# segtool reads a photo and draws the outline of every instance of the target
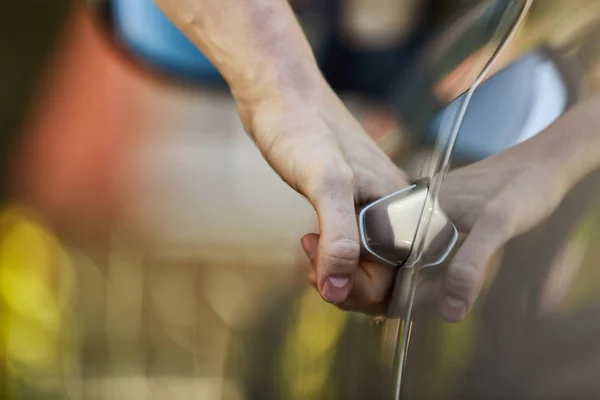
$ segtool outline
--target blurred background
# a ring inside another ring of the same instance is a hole
[[[377,322],[366,316],[341,312],[324,302],[306,283],[307,263],[298,242],[303,234],[317,229],[316,216],[309,203],[283,183],[267,165],[241,127],[232,98],[217,71],[158,10],[151,0],[18,0],[3,5],[0,20],[2,60],[0,67],[1,208],[0,213],[0,399],[392,399],[398,377],[394,356],[403,326],[410,324],[412,333],[401,398],[598,398],[599,394],[600,270],[600,182],[596,174],[577,188],[547,223],[507,245],[484,300],[466,322],[454,326],[442,322],[431,309],[415,310],[412,320]],[[523,6],[521,1],[433,0],[291,0],[326,78],[385,152],[416,178],[440,137],[431,125],[471,84],[498,45],[498,37]],[[596,0],[538,0],[494,70],[504,81],[491,79],[465,122],[452,161],[455,167],[477,161],[533,136],[599,87],[600,3]],[[524,119],[522,130],[503,133],[504,113]],[[492,111],[502,123],[494,125],[486,113],[485,94],[502,106]]]

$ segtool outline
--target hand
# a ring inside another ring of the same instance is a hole
[[[346,299],[353,285],[360,282],[374,282],[375,276],[358,266],[360,249],[355,207],[407,186],[404,174],[385,155],[351,115],[322,77],[310,46],[288,2],[277,0],[226,0],[214,1],[154,0],[164,12],[199,48],[212,62],[227,82],[236,101],[244,128],[254,139],[264,157],[285,182],[310,200],[317,212],[321,236],[309,235],[303,239],[304,247],[314,244],[318,248],[312,253],[315,267],[312,278],[322,296],[329,302],[340,303]],[[377,269],[373,274],[391,275],[390,271]]]
[[[254,97],[261,100],[247,103],[238,100],[241,117],[246,129],[255,140],[264,157],[285,182],[302,194],[312,203],[318,215],[320,234],[308,234],[302,240],[302,245],[311,258],[314,267],[310,279],[326,301],[337,304],[346,301],[352,287],[353,298],[360,300],[359,295],[369,297],[368,293],[359,294],[364,287],[376,295],[381,292],[387,293],[394,275],[393,271],[359,263],[360,245],[355,208],[407,186],[407,180],[403,172],[395,165],[366,133],[323,80],[309,91]],[[389,287],[383,288],[376,285],[382,281]],[[355,306],[363,303],[356,301]]]
[[[463,320],[472,308],[484,284],[491,259],[510,239],[531,229],[544,220],[555,210],[568,190],[568,184],[557,170],[558,166],[534,148],[530,142],[524,144],[467,167],[451,172],[444,183],[440,198],[442,208],[454,222],[461,233],[468,235],[445,270],[439,303],[440,313],[449,322],[458,322]]]
[[[463,320],[471,309],[484,283],[487,267],[491,258],[511,238],[528,230],[546,218],[558,205],[568,189],[567,179],[561,179],[562,174],[557,172],[559,163],[550,162],[544,154],[543,147],[538,148],[534,140],[517,146],[500,154],[472,165],[451,172],[444,183],[440,198],[441,206],[460,231],[468,235],[445,270],[439,305],[442,316],[449,322],[457,322]],[[387,311],[390,290],[395,276],[387,272],[389,268],[362,263],[362,269],[369,272],[373,278],[362,287],[355,285],[352,290],[371,294],[369,298],[361,297],[361,301],[345,302],[339,305],[342,309],[378,314]],[[315,243],[307,249],[310,259],[314,259]],[[348,299],[355,298],[352,292]],[[435,288],[439,285],[428,285]]]

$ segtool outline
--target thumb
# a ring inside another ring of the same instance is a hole
[[[478,220],[446,270],[443,281],[440,302],[440,311],[443,318],[449,322],[461,322],[471,310],[485,282],[487,267],[491,258],[505,243],[510,236],[510,228],[509,219],[504,217],[502,212],[486,212]]]
[[[342,303],[350,292],[354,277],[358,267],[360,249],[358,227],[355,212],[353,183],[352,174],[336,174],[320,186],[323,190],[319,192],[311,199],[318,215],[321,235],[318,245],[316,264],[317,280],[317,287],[322,297],[327,301],[334,304]]]

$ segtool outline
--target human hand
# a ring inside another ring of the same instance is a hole
[[[307,242],[317,245],[314,257],[315,270],[312,277],[322,296],[329,302],[339,303],[345,300],[355,282],[373,281],[374,277],[358,266],[360,247],[355,207],[407,186],[405,176],[366,133],[331,89],[321,74],[311,48],[288,2],[277,0],[248,1],[244,0],[197,1],[171,0],[154,0],[163,11],[213,63],[226,81],[237,104],[242,123],[268,162],[286,183],[309,199],[317,212],[321,236],[310,235],[302,239],[305,247]],[[388,270],[377,270],[377,274],[392,275]]]
[[[274,96],[261,96],[251,102],[238,101],[241,116],[246,129],[255,140],[264,157],[285,182],[302,194],[312,203],[318,215],[320,234],[309,234],[302,239],[303,249],[311,249],[310,255],[314,268],[310,278],[324,299],[337,304],[344,302],[354,286],[353,298],[369,297],[368,293],[359,294],[362,288],[366,288],[376,294],[389,291],[394,273],[388,269],[381,269],[371,265],[359,264],[360,244],[355,208],[407,186],[405,174],[397,167],[365,132],[361,126],[352,116],[341,101],[323,80],[302,94],[288,92]],[[386,283],[387,289],[377,286],[378,282]]]
[[[531,229],[544,220],[557,208],[568,190],[568,183],[558,169],[559,165],[550,160],[529,143],[524,144],[472,165],[454,171],[449,174],[440,193],[440,202],[443,209],[454,222],[460,232],[466,234],[466,238],[448,265],[444,267],[439,303],[439,307],[442,317],[449,322],[460,322],[468,315],[483,287],[494,256],[511,239]]]
[[[557,154],[553,149],[561,143],[549,135],[541,140],[531,140],[483,161],[451,172],[445,180],[440,197],[441,207],[456,225],[460,232],[467,235],[465,240],[445,269],[441,289],[439,307],[442,315],[448,322],[458,322],[464,319],[472,307],[484,283],[489,262],[493,256],[508,240],[530,229],[550,215],[558,205],[569,188],[569,180],[562,170],[561,162],[549,159],[546,154]],[[385,267],[362,263],[364,269],[372,273],[373,279],[367,283],[369,287],[354,286],[353,290],[372,294],[369,299],[339,304],[340,308],[380,315],[386,311],[389,304],[393,275],[381,272],[391,270]],[[307,250],[310,259],[314,259],[315,246],[314,241]],[[352,292],[348,299],[354,299]]]

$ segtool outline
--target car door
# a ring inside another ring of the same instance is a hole
[[[528,232],[511,240],[492,262],[483,292],[472,314],[461,324],[444,323],[434,307],[415,307],[412,311],[410,338],[400,398],[471,399],[494,398],[594,398],[598,396],[596,352],[598,293],[595,277],[598,272],[600,174],[593,172],[567,195],[557,210],[542,223]],[[515,37],[509,57],[503,63],[503,69],[494,75],[476,91],[467,109],[453,153],[452,162],[455,166],[470,164],[529,138],[528,130],[532,119],[536,121],[532,134],[537,134],[571,108],[597,91],[599,10],[596,2],[535,2],[527,21]],[[543,115],[533,118],[538,107],[544,111]],[[551,64],[554,78],[544,72]],[[439,126],[434,123],[433,140]],[[439,272],[426,271],[433,276]]]
[[[142,87],[136,95],[144,111],[135,115],[145,140],[124,166],[128,216],[105,231],[78,229],[41,235],[68,255],[72,292],[61,304],[60,332],[52,360],[31,356],[37,336],[19,336],[17,352],[3,351],[1,381],[12,398],[203,399],[315,399],[596,398],[598,391],[597,368],[598,266],[600,177],[593,173],[567,196],[557,211],[533,230],[512,240],[495,260],[486,288],[470,318],[459,324],[447,324],[438,317],[434,302],[415,304],[409,300],[421,294],[414,277],[442,274],[444,266],[421,270],[418,265],[399,269],[402,279],[395,289],[396,312],[385,320],[344,312],[326,303],[305,282],[307,263],[297,243],[300,235],[316,227],[313,210],[299,195],[285,186],[263,161],[237,120],[234,102],[227,94],[194,86],[186,87],[132,73],[115,53],[106,57],[132,75]],[[459,9],[428,41],[407,76],[390,76],[391,102],[414,145],[395,160],[416,178],[433,176],[446,168],[473,163],[534,136],[595,90],[597,71],[594,67],[596,1],[539,1],[500,58],[490,63],[523,14],[528,2],[519,0],[481,0]],[[26,256],[33,243],[30,236],[5,236],[18,218],[2,218],[2,251],[16,249]],[[10,341],[2,340],[2,350],[14,350]],[[40,282],[28,275],[36,288]],[[44,222],[28,215],[37,225]]]

